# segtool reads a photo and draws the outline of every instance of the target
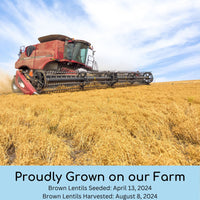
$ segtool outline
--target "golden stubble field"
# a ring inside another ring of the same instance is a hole
[[[200,81],[183,81],[181,82],[154,83],[149,86],[145,85],[119,88],[60,93],[35,96],[30,96],[15,94],[0,94],[0,165],[200,165]]]

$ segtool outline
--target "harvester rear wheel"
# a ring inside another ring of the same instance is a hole
[[[15,81],[15,76],[14,76],[11,83],[11,86],[13,93],[21,93],[20,89],[16,86]]]

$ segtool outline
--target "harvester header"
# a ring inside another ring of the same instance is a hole
[[[19,58],[15,64],[17,70],[12,82],[12,88],[13,92],[17,92],[21,91],[25,94],[37,94],[49,92],[83,89],[105,87],[111,87],[123,85],[130,85],[136,82],[147,84],[150,84],[153,80],[153,76],[151,72],[120,72],[98,71],[94,55],[94,51],[90,43],[84,40],[78,40],[62,35],[46,35],[48,36],[39,37],[38,39],[40,43],[28,46],[24,48],[20,48]]]

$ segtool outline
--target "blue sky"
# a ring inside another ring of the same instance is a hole
[[[185,80],[200,79],[200,0],[93,0],[25,0],[0,0],[0,69],[12,75],[15,73],[14,64],[18,57],[19,47],[38,43],[38,37],[50,34],[62,34],[79,39],[83,39],[92,43],[96,51],[96,59],[100,70],[125,70],[132,71],[136,70],[143,71],[152,71],[155,77],[155,81],[166,81]]]

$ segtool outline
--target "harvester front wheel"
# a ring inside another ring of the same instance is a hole
[[[33,76],[34,80],[32,84],[33,86],[37,91],[38,92],[39,92],[45,87],[46,83],[46,78],[45,74],[43,70],[38,70],[34,72]]]
[[[11,86],[13,93],[21,93],[21,90],[16,86],[15,81],[15,76],[14,76],[11,83]]]

